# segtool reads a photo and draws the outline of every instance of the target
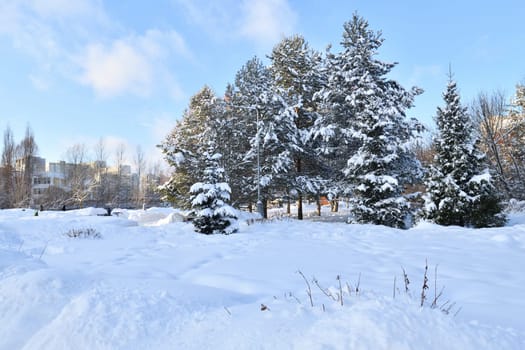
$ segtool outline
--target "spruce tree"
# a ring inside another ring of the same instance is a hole
[[[479,151],[478,138],[474,127],[466,108],[461,105],[460,98],[455,81],[451,79],[443,96],[445,103],[444,108],[438,107],[436,120],[438,128],[438,134],[434,140],[435,156],[425,181],[426,189],[424,214],[425,218],[438,224],[480,227],[490,227],[503,225],[505,221],[501,205],[486,164],[485,155]]]
[[[380,224],[395,227],[404,227],[410,209],[409,204],[403,194],[405,187],[421,174],[419,163],[411,150],[411,142],[422,127],[414,120],[406,120],[406,110],[412,106],[415,96],[422,92],[417,87],[407,91],[395,81],[387,79],[387,75],[396,64],[383,62],[374,58],[383,41],[381,33],[370,30],[367,21],[355,14],[350,22],[345,23],[342,42],[343,52],[333,55],[329,54],[327,64],[329,71],[326,87],[320,92],[326,112],[318,121],[316,136],[322,138],[328,146],[329,151],[344,157],[345,163],[336,162],[344,176],[340,177],[340,182],[350,196],[351,214],[350,222]]]
[[[229,204],[231,190],[229,185],[224,181],[224,169],[220,166],[219,162],[222,157],[220,153],[216,153],[217,147],[214,141],[209,140],[207,149],[203,154],[205,165],[202,181],[197,182],[191,186],[190,191],[192,195],[191,200],[192,208],[191,215],[194,216],[193,222],[196,232],[207,234],[214,234],[218,233],[227,234],[237,232],[235,211]]]

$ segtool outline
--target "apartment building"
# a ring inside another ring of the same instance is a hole
[[[81,164],[73,164],[65,161],[51,162],[47,163],[44,157],[33,157],[29,159],[20,159],[15,161],[15,174],[13,174],[13,186],[19,186],[21,179],[31,173],[30,188],[26,188],[24,196],[5,203],[0,206],[18,205],[59,209],[65,205],[69,208],[88,206],[133,207],[139,207],[153,205],[163,205],[160,194],[156,192],[156,188],[166,179],[162,173],[149,174],[145,173],[139,175],[134,173],[130,165],[124,164],[117,167],[109,167],[106,163],[101,161]],[[6,185],[7,181],[4,176],[0,176],[0,184]],[[20,193],[21,187],[13,188],[14,193]],[[31,165],[32,172],[26,172],[25,167]]]
[[[48,163],[44,170],[39,172],[33,173],[32,192],[34,199],[37,200],[48,193],[49,189],[53,187],[62,190],[66,192],[70,190],[66,180],[68,172],[72,164],[69,164],[64,161]]]

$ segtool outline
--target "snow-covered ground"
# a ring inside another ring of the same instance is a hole
[[[349,225],[339,222],[282,219],[269,222],[241,223],[238,234],[206,236],[194,233],[191,224],[181,222],[179,212],[169,209],[150,209],[146,211],[122,211],[120,216],[104,217],[96,214],[105,212],[90,208],[71,212],[41,212],[37,217],[32,210],[0,210],[0,349],[361,349],[525,349],[525,215],[514,214],[505,228],[476,230],[456,227],[441,227],[425,223],[405,231],[370,225]],[[67,232],[88,230],[99,232],[101,239],[67,237]],[[425,261],[429,265],[427,299],[424,307],[420,307]],[[442,309],[453,305],[448,315],[431,306],[437,279],[437,293],[445,286],[438,303]],[[408,295],[403,282],[403,268],[410,279]],[[299,270],[311,286],[313,308],[310,304],[307,285]],[[323,289],[335,299],[325,295],[313,281],[314,277]],[[343,292],[343,306],[338,295]]]

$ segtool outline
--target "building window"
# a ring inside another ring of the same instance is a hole
[[[36,185],[45,184],[49,184],[51,183],[51,179],[48,177],[35,177],[33,181],[34,184]]]

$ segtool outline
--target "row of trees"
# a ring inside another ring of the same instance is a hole
[[[42,165],[37,169],[36,164],[38,147],[30,127],[26,129],[25,137],[17,145],[10,127],[4,130],[4,140],[0,170],[0,208],[26,207],[30,206],[47,208],[78,207],[89,205],[119,207],[140,207],[144,205],[158,205],[162,202],[156,187],[167,179],[159,162],[148,165],[142,148],[138,146],[133,157],[133,165],[136,172],[132,174],[130,165],[125,165],[126,148],[122,143],[114,150],[109,150],[102,138],[93,149],[94,161],[90,159],[86,144],[74,144],[65,151],[65,161],[54,163],[52,169],[45,170]],[[114,167],[108,167],[110,152],[114,152]]]
[[[167,179],[159,162],[148,165],[142,147],[137,146],[135,153],[132,157],[132,161],[135,172],[131,173],[131,165],[125,164],[126,154],[126,148],[124,144],[120,144],[113,150],[109,150],[101,138],[94,146],[95,161],[90,161],[89,153],[85,144],[76,144],[70,147],[66,151],[63,173],[65,174],[64,185],[65,191],[48,190],[39,200],[39,204],[57,207],[56,203],[65,203],[79,207],[86,205],[134,208],[161,204],[161,199],[156,187]],[[113,166],[109,166],[110,152],[113,152]]]
[[[275,46],[270,57],[270,65],[266,66],[256,57],[248,61],[236,74],[234,84],[228,86],[223,97],[218,97],[207,85],[193,97],[181,120],[160,146],[174,171],[170,179],[161,189],[166,199],[181,207],[203,206],[194,189],[203,187],[203,178],[231,191],[221,197],[221,204],[227,196],[235,206],[251,206],[261,199],[264,217],[268,201],[273,199],[298,200],[298,218],[302,219],[302,200],[305,196],[317,199],[323,194],[335,202],[343,197],[349,201],[351,213],[350,222],[382,224],[394,227],[406,227],[413,212],[414,195],[407,194],[408,185],[423,184],[426,191],[421,216],[444,225],[495,226],[505,223],[492,174],[489,170],[470,113],[461,105],[455,82],[451,79],[444,96],[445,106],[438,109],[438,131],[430,150],[418,154],[432,154],[429,168],[425,169],[417,158],[415,141],[424,129],[417,120],[407,118],[406,113],[422,90],[415,87],[407,90],[387,76],[395,64],[382,62],[375,57],[383,41],[380,33],[370,30],[366,20],[354,14],[351,21],[345,23],[340,52],[332,53],[330,47],[324,55],[311,49],[301,35],[285,38]],[[210,153],[216,164],[215,171],[210,171]],[[509,182],[502,178],[496,184]],[[222,175],[210,178],[209,173]],[[206,213],[221,211],[216,208]]]
[[[33,166],[32,162],[38,150],[38,147],[35,141],[34,135],[29,125],[26,129],[24,138],[17,144],[15,141],[13,133],[9,127],[5,130],[3,140],[3,149],[1,158],[0,177],[0,208],[7,208],[15,206],[27,206],[31,197],[32,185],[32,172]]]

